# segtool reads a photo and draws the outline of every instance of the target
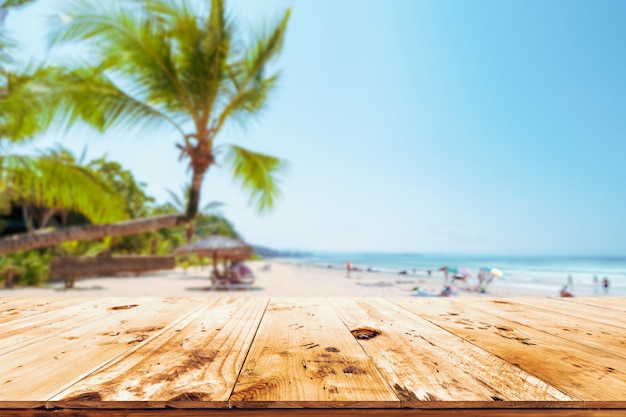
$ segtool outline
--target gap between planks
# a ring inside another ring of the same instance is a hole
[[[215,297],[178,322],[131,351],[126,352],[97,371],[52,398],[48,403],[48,407],[79,408],[88,406],[101,408],[228,408],[228,400],[252,340],[268,302],[266,298]]]
[[[624,361],[621,357],[601,351],[561,338],[526,325],[517,323],[497,316],[497,306],[487,312],[468,303],[453,299],[405,299],[395,298],[393,302],[505,360],[540,379],[545,381],[565,392],[584,401],[584,407],[626,408],[626,379],[624,371]]]
[[[568,395],[547,383],[523,371],[507,362],[399,306],[385,299],[373,298],[333,298],[331,302],[350,331],[356,331],[363,327],[375,330],[379,334],[372,338],[358,341],[402,400],[402,407],[421,408],[518,408],[581,407],[582,400]]]

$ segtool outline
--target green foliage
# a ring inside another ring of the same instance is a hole
[[[108,1],[72,0],[58,16],[56,29],[50,36],[51,44],[76,42],[86,49],[85,61],[63,67],[30,66],[17,71],[7,54],[10,41],[0,35],[0,140],[17,142],[34,137],[55,122],[68,127],[81,120],[102,131],[114,128],[137,129],[144,127],[157,128],[169,123],[180,139],[179,146],[195,174],[203,174],[221,155],[214,139],[229,119],[244,124],[263,110],[278,80],[278,73],[270,73],[268,66],[281,52],[290,12],[255,35],[249,37],[226,15],[224,0],[213,0],[209,3],[190,0]],[[44,220],[54,212],[82,214],[93,223],[185,211],[185,204],[198,204],[200,198],[188,200],[189,192],[165,205],[153,206],[154,200],[144,192],[145,184],[138,183],[129,171],[104,157],[86,164],[64,148],[58,147],[35,157],[12,155],[0,155],[0,209],[19,204],[34,213],[40,211]],[[20,269],[20,283],[40,283],[47,277],[47,264],[52,255],[95,255],[105,253],[165,254],[186,241],[185,228],[178,227],[132,236],[111,238],[96,242],[69,241],[54,249],[26,252],[3,259]],[[269,210],[279,195],[278,176],[285,166],[283,160],[230,145],[226,161],[259,210]],[[215,210],[222,204],[215,202],[202,207],[191,230],[197,235],[207,235],[213,232],[233,237],[239,237],[233,225]],[[29,2],[25,0],[0,0],[0,7],[16,7]],[[183,261],[191,265],[201,264],[202,260],[192,256]],[[199,197],[200,182],[195,181],[194,192]]]
[[[0,8],[4,9],[7,8],[14,8],[28,4],[34,2],[34,0],[4,0],[0,2]]]
[[[158,126],[157,121],[168,123],[180,134],[182,156],[189,158],[192,172],[203,174],[215,161],[214,139],[230,118],[243,123],[263,109],[278,79],[278,73],[267,74],[269,64],[280,54],[290,13],[288,9],[281,19],[253,36],[245,36],[235,22],[227,18],[224,0],[212,0],[209,7],[203,2],[185,0],[117,1],[95,2],[87,0],[74,0],[61,10],[56,19],[56,26],[50,37],[51,44],[77,43],[88,50],[89,63],[66,73],[63,98],[56,105],[55,109],[65,115],[69,124],[81,119],[101,130],[113,127]],[[270,209],[279,194],[275,175],[283,164],[279,159],[233,147],[230,155],[235,174],[260,210]],[[189,199],[187,213],[192,217],[197,211],[198,199]],[[194,193],[200,194],[200,182],[194,184]],[[193,127],[193,131],[187,132],[186,127]]]
[[[147,195],[144,190],[147,184],[141,182],[137,182],[133,175],[130,171],[125,169],[117,162],[107,160],[106,157],[102,157],[89,162],[88,167],[92,170],[115,191],[117,195],[121,196],[125,203],[126,210],[130,218],[136,218],[145,217],[148,213],[148,205],[156,200],[152,197]]]
[[[201,213],[196,217],[195,224],[195,236],[207,236],[214,234],[231,237],[236,239],[240,238],[232,223],[223,216]]]
[[[61,99],[60,91],[53,91],[49,85],[56,77],[56,69],[43,68],[27,69],[20,73],[16,72],[5,72],[3,90],[0,99],[0,138],[13,142],[17,142],[32,138],[37,134],[45,130],[53,122],[57,102]]]
[[[250,203],[255,204],[260,211],[266,210],[272,207],[276,198],[280,195],[280,191],[278,187],[278,182],[277,175],[285,169],[285,162],[275,157],[253,152],[237,146],[230,146],[229,152],[227,156],[227,160],[233,168],[233,177],[241,182],[243,187],[251,193]]]
[[[98,241],[68,241],[64,242],[54,249],[48,249],[48,251],[58,256],[96,256],[110,252],[111,245],[113,237],[108,237]]]
[[[13,282],[17,285],[39,285],[46,281],[49,275],[48,270],[48,266],[49,262],[52,257],[52,251],[47,250],[43,251],[34,250],[25,252],[8,255],[0,258],[0,276],[5,278],[8,267],[13,268],[15,274]]]
[[[14,204],[41,207],[58,210],[71,210],[81,213],[94,223],[99,223],[116,221],[128,218],[123,210],[124,200],[112,188],[89,169],[76,165],[73,161],[55,156],[46,156],[34,157],[15,155],[0,156],[0,182],[3,186],[3,198]]]

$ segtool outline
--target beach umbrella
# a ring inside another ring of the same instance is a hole
[[[474,275],[472,271],[467,268],[463,267],[458,267],[457,270],[457,275],[461,275],[463,276],[470,277]]]
[[[486,267],[481,268],[481,269],[487,272],[494,277],[501,278],[503,278],[503,273],[500,269],[496,268]]]
[[[503,274],[502,271],[496,268],[491,268],[489,272],[492,276],[499,278],[503,278]]]
[[[213,259],[214,271],[217,276],[217,259],[223,259],[232,261],[235,260],[243,260],[248,258],[252,253],[252,247],[244,242],[240,240],[218,235],[212,235],[208,237],[202,238],[197,241],[181,246],[174,250],[173,255],[195,254],[201,256],[209,257]]]
[[[444,271],[444,272],[453,274],[454,276],[471,277],[474,275],[472,271],[465,267],[454,267],[444,266],[439,269],[440,271]]]
[[[470,277],[474,275],[471,270],[465,267],[452,267],[446,266],[439,269],[440,271],[444,271],[450,273],[457,274],[455,275]]]

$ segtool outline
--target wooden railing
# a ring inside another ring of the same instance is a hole
[[[52,259],[49,265],[50,278],[65,278],[65,288],[73,288],[76,279],[82,277],[104,275],[109,275],[121,273],[138,273],[157,270],[166,270],[175,268],[175,260],[173,256],[104,256],[100,257],[61,257]]]

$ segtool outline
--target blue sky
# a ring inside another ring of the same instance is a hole
[[[277,248],[312,250],[519,254],[626,255],[626,195],[624,191],[626,142],[626,59],[623,52],[626,45],[626,3],[619,1],[462,1],[280,0],[270,1],[238,0],[229,4],[241,23],[253,26],[291,6],[293,10],[282,57],[277,64],[283,75],[267,111],[244,130],[234,125],[222,133],[220,142],[235,143],[289,160],[289,168],[282,182],[283,195],[271,213],[259,216],[224,169],[210,169],[203,187],[203,202],[218,200],[228,204],[223,210],[247,241]],[[178,161],[176,132],[116,132],[102,136],[76,129],[68,134],[49,134],[32,143],[38,148],[60,142],[79,153],[87,143],[91,158],[106,152],[149,184],[147,191],[162,201],[167,200],[166,188],[177,190],[190,178],[184,163]],[[46,25],[42,16],[54,9],[54,0],[40,0],[35,6],[10,14],[6,24],[23,43],[23,52],[42,57]]]

